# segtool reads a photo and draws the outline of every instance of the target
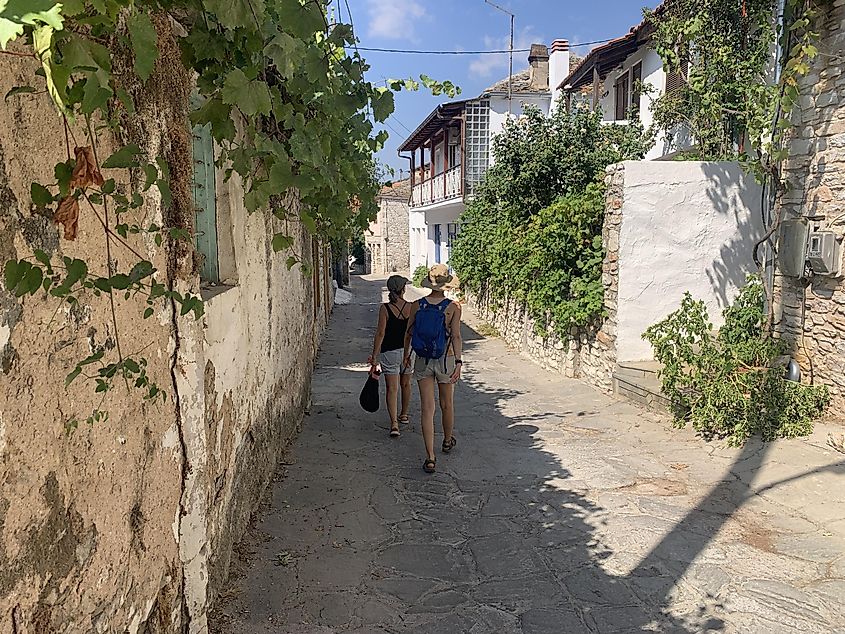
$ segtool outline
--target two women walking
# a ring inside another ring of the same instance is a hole
[[[389,302],[380,306],[378,323],[370,364],[374,371],[379,364],[387,382],[387,404],[391,425],[390,435],[397,438],[400,434],[400,423],[408,421],[411,372],[418,383],[421,402],[421,426],[425,445],[426,457],[423,467],[426,472],[433,473],[437,467],[434,447],[435,385],[440,405],[444,438],[440,449],[447,454],[458,444],[454,434],[454,385],[460,380],[462,367],[461,306],[445,297],[445,291],[456,287],[458,282],[445,265],[439,264],[432,267],[421,285],[431,290],[430,294],[416,302],[408,303],[403,297],[408,280],[400,276],[391,276],[388,281]],[[401,410],[398,402],[401,390]]]

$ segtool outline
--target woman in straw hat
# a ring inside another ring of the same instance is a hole
[[[454,387],[460,378],[462,365],[461,312],[460,305],[445,298],[445,291],[458,287],[458,280],[444,264],[437,264],[432,267],[422,283],[423,287],[431,289],[431,294],[412,305],[405,340],[405,367],[411,367],[411,350],[418,355],[414,364],[414,375],[418,382],[421,401],[421,425],[425,444],[426,456],[423,467],[426,472],[434,473],[436,465],[434,445],[435,384],[438,388],[444,438],[441,451],[448,453],[455,447],[457,442],[453,434],[454,424]]]
[[[400,423],[408,423],[409,419],[408,412],[411,399],[411,370],[403,365],[403,346],[408,321],[412,306],[404,300],[404,291],[409,280],[399,275],[393,275],[387,281],[388,297],[389,301],[380,307],[372,354],[369,359],[372,371],[380,367],[386,383],[386,403],[390,419],[390,437],[395,438],[400,437]],[[399,393],[401,389],[401,411],[397,417]]]

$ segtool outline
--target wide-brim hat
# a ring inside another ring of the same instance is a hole
[[[459,287],[459,278],[451,273],[446,265],[442,264],[436,264],[430,268],[428,274],[422,281],[422,287],[434,290],[449,290]]]
[[[406,286],[409,282],[408,279],[400,275],[393,275],[388,278],[386,283],[386,287],[390,292],[397,293],[401,292]]]

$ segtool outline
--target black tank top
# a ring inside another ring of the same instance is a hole
[[[381,352],[386,352],[403,348],[408,319],[395,316],[390,308],[391,304],[383,304],[387,313],[387,321],[385,335],[381,347]],[[399,311],[401,315],[407,303],[405,303]]]

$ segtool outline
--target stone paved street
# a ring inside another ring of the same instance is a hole
[[[386,413],[365,414],[357,404],[383,280],[353,279],[354,303],[336,308],[313,383],[313,406],[253,530],[248,534],[212,631],[222,634],[377,632],[548,634],[591,632],[845,632],[845,456],[824,446],[828,429],[820,428],[810,439],[763,445],[755,440],[739,451],[698,439],[690,430],[673,430],[668,420],[592,390],[585,383],[550,376],[506,348],[500,339],[477,335],[480,324],[466,314],[465,380],[457,387],[456,451],[438,457],[436,475],[425,475],[415,393],[412,423],[399,440],[389,440]]]

